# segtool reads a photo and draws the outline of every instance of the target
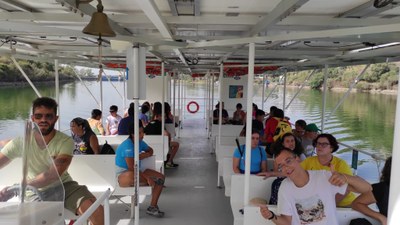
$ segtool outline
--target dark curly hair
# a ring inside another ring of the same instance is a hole
[[[320,138],[327,138],[329,142],[331,147],[333,148],[332,153],[336,152],[337,151],[339,147],[338,143],[336,139],[333,135],[326,133],[322,133],[324,134],[319,134],[315,140],[313,142],[313,146],[316,147],[317,140]]]
[[[302,146],[300,141],[295,137],[293,133],[286,133],[281,137],[276,142],[272,144],[271,148],[272,152],[276,155],[276,153],[280,151],[282,148],[286,148],[283,145],[284,139],[287,137],[291,136],[294,138],[295,142],[295,148],[293,151],[296,155],[300,157],[304,152],[304,150],[303,146]]]

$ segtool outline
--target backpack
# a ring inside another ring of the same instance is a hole
[[[103,145],[101,150],[100,153],[101,154],[115,154],[115,152],[111,145],[110,146],[107,142],[107,140],[104,145]]]
[[[274,142],[278,140],[280,138],[286,133],[291,133],[292,131],[291,125],[290,124],[286,119],[282,119],[277,117],[272,117],[278,121],[278,122],[277,126],[276,126],[273,138]]]

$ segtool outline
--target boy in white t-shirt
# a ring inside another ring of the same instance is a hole
[[[114,135],[118,134],[118,127],[119,123],[122,119],[122,117],[121,116],[117,114],[118,110],[118,108],[116,105],[112,105],[111,107],[110,105],[110,114],[106,119],[106,134],[109,135]]]
[[[268,209],[267,205],[261,205],[260,210],[263,217],[277,224],[306,225],[306,224],[319,225],[338,225],[336,213],[336,208],[335,197],[336,193],[344,194],[350,191],[361,193],[371,191],[371,185],[363,179],[356,176],[341,174],[333,170],[329,171],[308,171],[303,169],[300,165],[299,158],[291,151],[284,148],[277,155],[275,160],[279,168],[288,178],[283,181],[280,187],[278,199],[277,212],[278,215]]]

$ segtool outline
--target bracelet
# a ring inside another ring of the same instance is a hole
[[[348,179],[346,175],[344,174],[342,174],[345,178],[347,185],[348,183]]]
[[[274,212],[273,211],[269,211],[271,212],[271,215],[268,219],[268,220],[277,219],[277,218]]]

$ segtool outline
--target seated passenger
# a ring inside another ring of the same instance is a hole
[[[300,119],[295,122],[295,129],[292,130],[293,133],[297,139],[301,142],[302,139],[305,133],[305,129],[307,124],[306,123],[305,121]]]
[[[72,137],[74,141],[74,149],[73,154],[77,155],[82,154],[99,154],[100,150],[97,136],[95,134],[91,129],[89,124],[87,120],[86,120],[82,118],[78,117],[73,119],[70,123],[70,127],[72,135]]]
[[[110,115],[107,117],[106,122],[106,134],[109,135],[114,135],[118,134],[118,125],[122,118],[121,116],[117,114],[118,110],[118,108],[116,105],[112,105],[111,107],[110,105]]]
[[[168,131],[164,130],[164,135],[168,136],[168,138],[170,149],[167,155],[167,159],[165,162],[165,168],[174,168],[179,166],[179,164],[175,164],[174,161],[173,161],[176,155],[179,148],[179,143],[175,141],[171,141],[171,136]],[[161,114],[158,114],[154,115],[154,120],[153,120],[145,127],[144,131],[146,135],[162,135],[162,129]]]
[[[259,136],[260,138],[258,131],[254,130],[252,131],[251,142],[251,156],[250,173],[253,174],[257,174],[261,172],[266,172],[267,170],[267,157],[266,153],[264,149],[258,145],[259,141]],[[246,149],[245,145],[241,145],[240,148],[236,148],[233,155],[233,169],[234,173],[239,174],[239,173],[243,174],[245,171]]]
[[[267,205],[261,205],[260,208],[261,215],[265,218],[276,224],[320,224],[339,225],[336,213],[335,195],[353,191],[361,193],[365,193],[371,190],[371,186],[364,180],[356,176],[346,175],[333,170],[329,171],[320,170],[316,171],[309,171],[302,168],[299,162],[299,158],[290,150],[281,149],[283,150],[277,153],[275,160],[280,169],[287,178],[282,183],[279,194],[277,212],[270,211]]]
[[[122,119],[121,120],[118,125],[118,135],[128,135],[129,126],[132,124],[133,127],[134,119],[134,103],[131,103],[129,108],[128,109],[128,116]],[[139,125],[141,128],[142,124],[142,122],[140,119],[139,121]]]
[[[130,187],[134,186],[134,178],[135,174],[134,165],[134,126],[129,126],[129,138],[122,142],[117,148],[115,157],[115,161],[117,168],[118,182],[121,187]],[[140,184],[148,185],[152,187],[152,193],[150,206],[147,208],[146,213],[153,216],[158,217],[164,217],[164,212],[159,211],[158,202],[159,198],[162,191],[165,179],[164,175],[154,170],[150,169],[146,169],[143,171],[140,167],[139,163],[139,179]],[[153,155],[153,149],[146,144],[143,140],[144,132],[143,127],[139,127],[139,160],[149,157]]]
[[[318,135],[319,128],[313,123],[306,125],[305,129],[305,133],[301,140],[302,145],[305,151],[306,158],[307,157],[314,155],[314,150],[315,146],[313,144],[314,141]]]
[[[95,196],[84,185],[80,185],[69,176],[68,171],[73,155],[73,142],[70,137],[59,131],[54,128],[58,119],[57,112],[57,104],[55,100],[47,97],[41,97],[33,101],[31,120],[37,124],[43,137],[36,135],[33,144],[26,158],[31,160],[31,167],[34,170],[28,171],[26,184],[38,189],[39,192],[43,191],[47,191],[53,188],[58,189],[52,185],[55,178],[59,183],[59,177],[64,187],[64,207],[77,215],[81,215],[90,208],[96,200]],[[20,136],[8,142],[0,152],[0,169],[8,164],[14,159],[22,157],[22,152],[24,141]],[[104,225],[104,208],[100,205],[88,219],[92,225]],[[0,201],[6,201],[15,195],[16,192],[8,193],[8,187],[5,187],[0,193]],[[47,151],[43,151],[43,140],[47,144],[47,148],[54,161],[49,160]],[[54,171],[61,176],[53,175]]]
[[[236,106],[236,110],[233,114],[233,119],[232,117],[231,123],[235,125],[243,125],[245,123],[246,119],[246,113],[242,110],[242,106],[243,107],[241,103],[238,103]]]
[[[93,109],[91,113],[91,118],[89,118],[87,119],[90,126],[93,132],[97,135],[105,135],[105,131],[101,121],[102,115],[102,111],[98,109]]]
[[[220,103],[219,102],[216,106],[216,108],[213,112],[213,124],[219,124],[219,107]],[[227,124],[229,120],[229,116],[228,112],[224,109],[224,102],[222,102],[222,124]]]
[[[263,119],[264,121],[265,112],[262,110],[257,110],[255,119],[252,120],[252,129],[258,131],[260,135],[260,138],[263,137],[264,132]],[[240,136],[245,136],[246,132],[246,125],[245,125],[242,130],[240,134]],[[260,145],[262,142],[262,140],[260,140]]]
[[[272,150],[274,154],[284,148],[293,151],[294,154],[298,157],[300,161],[302,161],[306,158],[303,152],[304,152],[300,142],[298,140],[292,133],[286,133],[276,142],[271,146]],[[276,205],[278,201],[278,195],[280,186],[282,181],[286,178],[282,174],[278,169],[276,162],[274,162],[274,171],[269,171],[264,173],[258,174],[264,176],[267,178],[273,176],[277,176],[277,177],[273,182],[271,186],[271,193],[269,201],[269,204],[274,205]]]
[[[387,216],[389,196],[389,192],[391,171],[391,167],[392,157],[389,157],[386,161],[383,169],[382,170],[382,174],[380,178],[380,182],[378,183],[372,184],[372,191],[365,193],[360,195],[353,201],[352,206],[353,209],[358,211],[379,221],[383,225],[387,225]],[[374,203],[378,206],[379,212],[373,210],[368,206]]]
[[[341,173],[341,174],[352,175],[352,171],[349,165],[344,160],[337,157],[332,154],[337,151],[339,147],[336,138],[330,134],[325,133],[317,136],[313,144],[316,149],[316,156],[309,157],[302,161],[301,166],[306,170],[330,170],[331,165],[335,171]],[[336,198],[337,206],[342,207],[350,207],[355,197],[354,193],[350,192],[347,192],[343,195],[337,195]]]
[[[149,109],[148,105],[142,104],[139,114],[139,118],[141,121],[144,127],[148,125],[149,119],[146,114],[148,113]]]

